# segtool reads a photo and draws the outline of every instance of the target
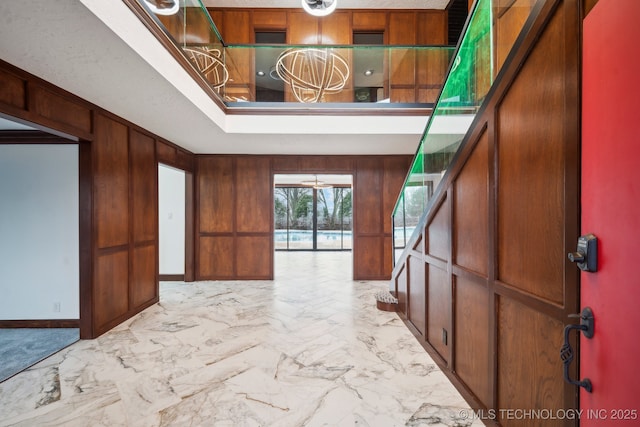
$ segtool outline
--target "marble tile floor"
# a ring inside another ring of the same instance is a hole
[[[94,340],[82,340],[0,384],[0,426],[281,426],[482,426],[479,420],[472,421],[469,407],[395,313],[377,311],[374,294],[389,287],[386,281],[360,282],[352,280],[350,252],[276,252],[275,281],[162,282],[160,302]]]

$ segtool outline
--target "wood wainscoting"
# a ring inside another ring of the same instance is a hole
[[[94,338],[158,301],[158,200],[157,166],[161,163],[186,171],[186,259],[185,280],[204,279],[269,279],[273,277],[273,173],[348,173],[354,176],[354,280],[381,280],[390,278],[392,269],[391,213],[411,160],[411,156],[196,156],[129,122],[0,60],[0,113],[50,129],[52,133],[65,135],[79,143],[80,211],[80,319],[81,339]]]
[[[248,155],[197,155],[196,160],[196,231],[195,236],[196,280],[273,280],[274,227],[273,210],[273,175],[281,173],[336,174],[353,174],[353,211],[354,219],[353,242],[353,268],[354,280],[388,280],[392,275],[392,235],[391,214],[411,160],[408,155],[386,156],[286,156]]]
[[[187,171],[188,176],[193,176],[194,158],[193,154],[174,145],[131,123],[0,60],[0,113],[49,129],[52,134],[64,136],[79,143],[80,247],[80,320],[81,339],[94,338],[158,301],[158,206],[157,171],[158,161]],[[187,261],[186,278],[193,277],[193,241],[187,238]],[[46,321],[38,324],[53,326],[72,324],[78,327],[78,320]],[[32,143],[34,138],[16,139],[14,143]],[[192,177],[187,183],[188,194],[193,195]],[[27,321],[26,325],[33,326],[33,322]],[[45,141],[38,136],[37,142]]]
[[[570,322],[568,315],[579,312],[578,269],[568,261],[566,254],[574,249],[579,232],[580,56],[581,0],[541,0],[536,3],[513,52],[504,56],[505,64],[443,182],[443,191],[435,194],[421,228],[421,232],[395,270],[390,290],[397,292],[402,317],[421,343],[451,377],[473,406],[495,416],[484,420],[490,424],[527,426],[576,425],[576,419],[516,419],[501,410],[514,409],[543,409],[553,411],[578,407],[578,390],[564,382],[559,350],[562,345],[564,325]],[[572,379],[578,376],[576,366],[572,366]]]

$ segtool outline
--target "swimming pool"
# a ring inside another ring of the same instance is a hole
[[[286,242],[288,237],[289,242],[306,242],[304,241],[313,242],[313,230],[274,230],[274,238],[275,242]],[[351,230],[317,230],[317,241],[333,241],[346,240],[351,241],[352,238],[352,234]]]

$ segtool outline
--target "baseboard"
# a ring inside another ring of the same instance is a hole
[[[0,328],[70,328],[80,328],[80,319],[39,319],[37,320],[0,320]]]
[[[162,274],[160,275],[159,276],[159,281],[184,281],[185,277],[184,273],[183,275],[177,274]]]

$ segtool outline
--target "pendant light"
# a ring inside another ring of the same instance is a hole
[[[180,4],[179,0],[144,0],[144,2],[153,13],[157,15],[172,15],[176,14],[179,10]]]
[[[332,13],[336,8],[337,4],[337,0],[301,0],[302,6],[305,11],[310,14],[314,16],[321,17],[326,16]]]

